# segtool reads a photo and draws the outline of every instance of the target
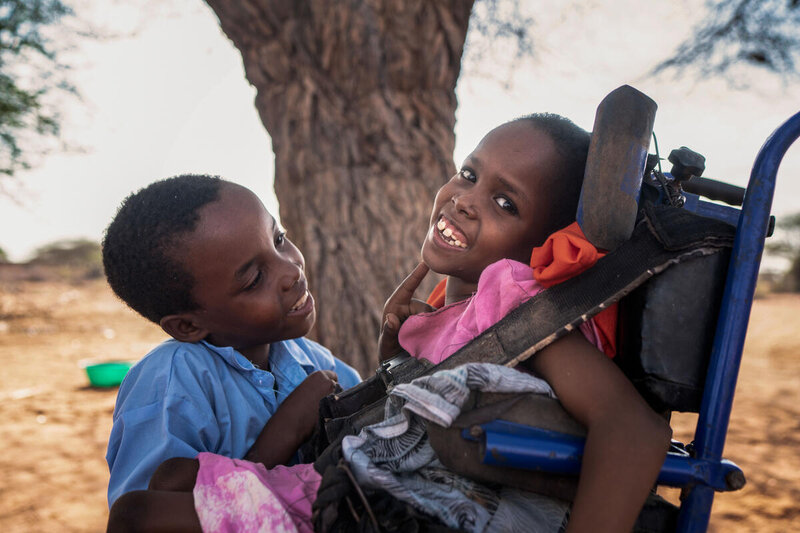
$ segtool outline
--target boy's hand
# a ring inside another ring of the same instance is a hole
[[[383,311],[382,327],[379,339],[379,360],[383,361],[399,353],[402,349],[398,341],[398,334],[400,326],[409,316],[420,313],[432,311],[436,309],[421,300],[413,298],[414,292],[428,273],[429,267],[421,261],[408,277],[403,280],[386,302]]]
[[[338,379],[336,373],[330,370],[320,370],[309,375],[289,394],[269,420],[244,458],[249,461],[262,463],[268,468],[287,463],[299,448],[312,434],[317,422],[319,405],[320,400],[329,394],[335,392],[338,386]]]
[[[298,430],[302,432],[302,438],[301,442],[310,437],[318,421],[319,403],[324,397],[337,391],[338,383],[338,377],[333,370],[319,370],[308,375],[289,395],[279,407],[284,413],[292,417],[296,422]]]

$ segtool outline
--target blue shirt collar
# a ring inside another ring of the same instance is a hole
[[[233,348],[228,346],[224,347],[216,346],[205,341],[199,341],[205,347],[222,358],[228,364],[239,371],[250,375],[259,385],[272,387],[273,383],[277,383],[277,395],[279,403],[311,373],[318,369],[296,340],[274,342],[270,346],[269,363],[270,369],[262,369],[258,368],[242,354]],[[269,376],[266,381],[256,376]]]
[[[199,343],[211,351],[215,353],[231,366],[239,370],[248,371],[257,370],[254,364],[243,355],[232,347],[228,346],[221,347],[212,344],[202,339]]]
[[[298,364],[304,368],[309,373],[316,370],[316,366],[309,357],[306,352],[299,347],[295,341],[291,340],[289,341],[279,341],[271,344],[269,355],[270,366],[274,368],[282,367],[288,365]],[[199,343],[218,355],[230,365],[241,370],[256,370],[257,368],[253,363],[242,354],[232,347],[228,346],[221,347],[212,344],[202,339]]]

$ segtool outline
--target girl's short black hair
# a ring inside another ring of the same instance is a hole
[[[223,180],[216,176],[185,174],[154,182],[126,198],[122,203],[105,233],[102,244],[103,263],[107,280],[115,294],[142,316],[158,324],[164,316],[198,308],[191,294],[194,281],[178,260],[180,237],[194,231],[198,222],[200,208],[218,199]]]
[[[533,127],[549,136],[554,142],[557,151],[561,159],[558,173],[551,182],[548,192],[554,206],[552,219],[549,223],[548,235],[565,227],[575,221],[586,165],[591,135],[586,131],[567,118],[553,113],[536,113],[520,117],[510,122],[527,122]]]

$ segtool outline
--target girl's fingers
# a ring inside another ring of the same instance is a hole
[[[393,313],[388,313],[386,317],[384,324],[384,330],[394,332],[398,330],[400,326],[400,320],[398,316]]]
[[[429,267],[424,262],[420,262],[414,269],[401,283],[390,297],[390,301],[397,304],[406,304],[410,302],[416,290],[429,271]]]
[[[429,267],[425,263],[419,262],[414,269],[399,285],[388,299],[384,308],[384,318],[379,339],[379,360],[384,360],[398,353],[401,349],[398,340],[398,333],[403,320],[408,317],[411,310],[410,306],[414,293],[429,271]]]

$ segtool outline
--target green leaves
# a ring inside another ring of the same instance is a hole
[[[64,69],[57,62],[59,46],[51,39],[49,31],[62,19],[73,15],[72,10],[60,0],[0,0],[0,175],[13,176],[18,170],[30,167],[26,152],[38,138],[45,136],[57,136],[59,132],[59,118],[57,112],[47,102],[48,95],[60,91],[73,92],[72,88],[67,81],[55,74]]]

